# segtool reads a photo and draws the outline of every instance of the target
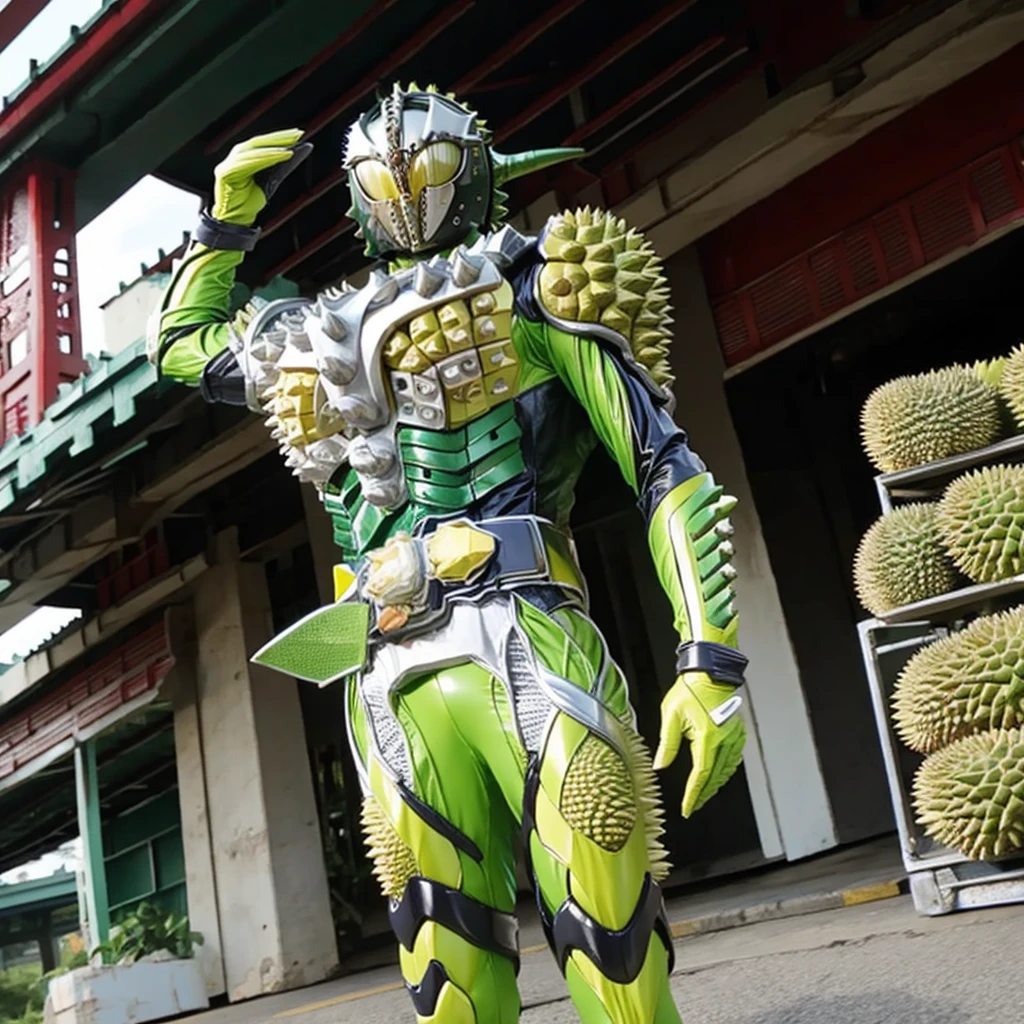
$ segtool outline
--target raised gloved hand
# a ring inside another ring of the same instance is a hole
[[[738,710],[738,699],[735,687],[716,683],[703,672],[689,672],[679,676],[662,701],[662,718],[659,744],[654,760],[654,767],[659,770],[668,767],[676,758],[684,736],[690,742],[693,765],[684,793],[682,815],[687,818],[702,807],[734,773],[742,760],[746,736],[744,721],[736,710],[719,725],[710,715],[718,709],[726,711],[723,705],[732,700]]]
[[[299,129],[287,129],[251,138],[234,146],[225,158],[215,167],[214,199],[210,213],[216,220],[247,227],[252,226],[256,218],[280,183],[312,150],[311,144],[299,144],[304,132]]]

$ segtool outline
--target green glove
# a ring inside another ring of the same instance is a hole
[[[292,159],[295,155],[294,147],[303,136],[302,129],[287,129],[255,137],[235,145],[215,169],[214,199],[211,215],[218,220],[237,225],[252,226],[267,202],[268,197],[254,179],[262,172]]]
[[[663,699],[660,740],[653,765],[658,771],[667,767],[676,759],[684,737],[690,741],[693,766],[687,782],[682,805],[682,815],[686,819],[702,807],[732,776],[742,760],[746,736],[744,720],[736,713],[717,726],[708,713],[735,696],[735,687],[715,683],[705,673],[693,672],[681,675]]]

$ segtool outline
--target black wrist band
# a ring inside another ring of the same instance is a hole
[[[694,671],[706,673],[716,682],[739,687],[744,684],[744,672],[749,660],[737,650],[721,644],[705,641],[692,641],[680,645],[677,650],[677,674]]]
[[[215,218],[205,209],[200,215],[200,222],[193,236],[194,240],[211,249],[251,252],[261,234],[260,228],[232,224]]]

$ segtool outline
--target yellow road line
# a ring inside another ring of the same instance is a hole
[[[896,897],[900,895],[900,887],[898,882],[892,881],[889,882],[842,891],[842,902],[844,907],[848,907]]]
[[[275,1014],[273,1019],[280,1019],[296,1017],[318,1010],[364,999],[377,995],[399,990],[404,988],[404,982],[395,982],[353,992],[317,1002],[308,1004]]]

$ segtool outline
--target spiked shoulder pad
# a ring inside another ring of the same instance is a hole
[[[669,392],[673,381],[666,354],[671,341],[668,290],[660,259],[641,232],[628,228],[625,221],[610,213],[588,207],[551,216],[540,237],[538,247],[544,262],[535,282],[535,297],[543,314],[552,324],[572,333],[593,335],[617,343],[627,358],[639,365],[662,391]]]

